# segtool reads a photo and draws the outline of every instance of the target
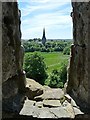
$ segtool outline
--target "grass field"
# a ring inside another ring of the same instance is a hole
[[[45,63],[46,63],[48,75],[49,74],[51,73],[53,69],[60,69],[60,66],[63,64],[61,63],[68,62],[69,59],[69,55],[63,55],[63,53],[59,52],[53,52],[49,53],[43,52],[37,52],[42,55],[41,56],[45,57],[44,58]],[[29,53],[25,53],[28,54],[33,54],[33,52],[27,52]]]

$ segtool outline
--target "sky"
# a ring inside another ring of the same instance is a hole
[[[42,38],[43,30],[43,28],[45,28],[46,36],[47,39],[72,39],[72,19],[70,15],[71,11],[72,11],[71,2],[67,2],[67,1],[62,2],[62,0],[26,0],[26,2],[24,1],[18,0],[18,6],[21,11],[21,25],[22,39],[29,39],[38,38]]]

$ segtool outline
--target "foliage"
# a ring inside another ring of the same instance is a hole
[[[67,79],[67,61],[66,63],[62,63],[62,65],[60,69],[59,70],[55,69],[53,70],[51,74],[49,79],[50,79],[48,83],[46,80],[45,84],[49,83],[48,84],[49,86],[55,88],[63,88],[65,83]]]
[[[43,56],[44,59],[43,60],[46,65],[45,66],[47,65],[47,69],[46,68],[45,71],[47,70],[48,75],[48,77],[43,80],[42,81],[44,83],[38,82],[42,84],[49,85],[51,87],[63,88],[65,81],[66,83],[67,77],[67,67],[69,56],[70,55],[63,55],[63,53],[59,52],[55,52],[51,53],[50,51],[50,53],[42,52],[38,52],[38,55]],[[26,72],[26,76],[30,78],[31,78],[31,75],[29,71],[30,71],[30,59],[31,57],[29,56],[35,56],[33,55],[37,52],[27,52],[29,53],[25,53],[25,57],[24,68]],[[39,78],[39,79],[35,81],[40,81],[42,80]],[[34,69],[32,72],[35,71]],[[34,63],[35,67],[36,67],[36,66]],[[34,77],[33,79],[35,79]]]
[[[59,70],[61,68],[63,60],[64,61],[68,61],[69,57],[69,55],[65,55],[61,52],[38,52],[42,57],[43,55],[44,61],[47,67],[47,71],[48,75],[51,74],[52,70],[55,69]],[[25,55],[25,60],[27,56],[32,56],[30,55],[34,54],[34,52],[26,52]]]
[[[63,53],[63,54],[70,55],[70,46],[68,46],[64,48]]]
[[[61,81],[64,83],[62,84],[65,84],[67,79],[67,68],[68,62],[64,63],[63,62],[61,68],[59,72]]]
[[[25,52],[32,52],[36,51],[45,52],[60,52],[64,51],[64,54],[67,54],[64,49],[68,46],[69,49],[70,47],[70,46],[72,42],[73,41],[54,41],[50,40],[52,41],[47,41],[44,47],[44,45],[43,45],[40,38],[33,38],[35,39],[31,39],[27,41],[25,41],[24,40],[23,45],[25,49]]]
[[[26,72],[26,76],[29,78],[35,79],[35,80],[41,84],[44,84],[44,80],[47,78],[46,67],[45,62],[44,64],[44,59],[41,55],[36,52],[35,53],[31,55],[27,54],[25,57],[25,59],[24,68]]]

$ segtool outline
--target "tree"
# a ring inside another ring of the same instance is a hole
[[[67,77],[67,67],[68,63],[69,62],[66,61],[62,62],[62,65],[59,70],[55,69],[53,70],[50,76],[50,79],[48,83],[47,81],[45,82],[49,84],[47,85],[53,88],[63,88],[65,83],[66,83]]]
[[[44,58],[42,56],[35,52],[33,55],[29,55],[29,53],[26,57],[25,62],[25,66],[24,67],[26,72],[26,76],[35,80],[41,84],[44,84],[45,79],[48,77],[46,71],[46,66],[44,62]]]
[[[63,53],[63,54],[70,55],[70,46],[68,46],[64,48]]]

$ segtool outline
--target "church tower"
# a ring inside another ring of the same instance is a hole
[[[46,42],[45,31],[45,27],[43,30],[42,42],[42,43],[44,46]]]

